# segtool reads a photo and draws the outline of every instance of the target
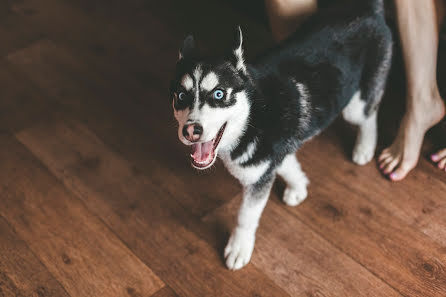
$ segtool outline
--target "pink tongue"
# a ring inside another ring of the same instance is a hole
[[[191,147],[191,154],[194,160],[200,162],[206,161],[211,152],[213,148],[213,142],[212,140],[207,142],[194,144]]]

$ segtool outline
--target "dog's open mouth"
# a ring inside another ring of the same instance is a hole
[[[226,122],[220,129],[215,137],[211,140],[207,142],[195,143],[191,145],[191,154],[190,154],[192,166],[198,169],[205,169],[213,164],[217,156],[216,151],[224,132],[226,126]]]

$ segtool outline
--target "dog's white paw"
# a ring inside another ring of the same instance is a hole
[[[298,205],[306,199],[307,195],[307,191],[306,186],[302,186],[298,188],[293,188],[287,187],[284,192],[283,197],[283,202],[289,206],[296,206]]]
[[[375,149],[375,147],[370,145],[364,145],[358,144],[360,145],[356,145],[353,151],[352,158],[353,162],[359,165],[364,165],[371,161],[374,155]]]
[[[231,270],[237,270],[249,263],[254,247],[255,240],[255,236],[254,232],[249,231],[245,231],[237,227],[232,234],[228,242],[224,252],[224,255],[226,259],[226,263],[227,267]]]

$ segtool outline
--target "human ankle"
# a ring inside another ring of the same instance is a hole
[[[405,116],[406,120],[411,123],[417,126],[423,126],[426,130],[430,128],[434,125],[441,121],[445,115],[446,110],[444,102],[441,99],[441,97],[437,97],[437,99],[432,98],[428,99],[422,100],[421,99],[407,106],[407,110]]]
[[[409,87],[407,95],[407,99],[409,104],[413,104],[422,103],[430,104],[435,103],[439,101],[442,101],[438,87],[436,82],[432,83],[424,83],[419,82],[415,83],[409,83]]]

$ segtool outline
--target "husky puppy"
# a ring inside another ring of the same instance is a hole
[[[315,16],[288,39],[259,58],[252,64],[245,63],[242,42],[242,32],[238,27],[235,45],[227,57],[213,59],[203,58],[198,55],[191,35],[184,40],[171,85],[172,103],[175,117],[179,124],[178,138],[191,148],[190,158],[193,167],[200,169],[210,168],[219,156],[231,174],[237,178],[243,187],[243,198],[238,217],[238,223],[229,239],[224,253],[227,267],[233,270],[239,269],[249,262],[254,247],[256,230],[276,175],[282,177],[287,185],[282,199],[288,206],[296,206],[307,197],[308,180],[296,158],[295,152],[303,143],[323,130],[341,113],[347,121],[358,127],[358,133],[353,152],[353,161],[362,166],[373,158],[377,140],[377,110],[382,97],[391,61],[392,49],[391,33],[384,20],[382,0],[350,1],[348,5],[341,5],[341,10]]]

